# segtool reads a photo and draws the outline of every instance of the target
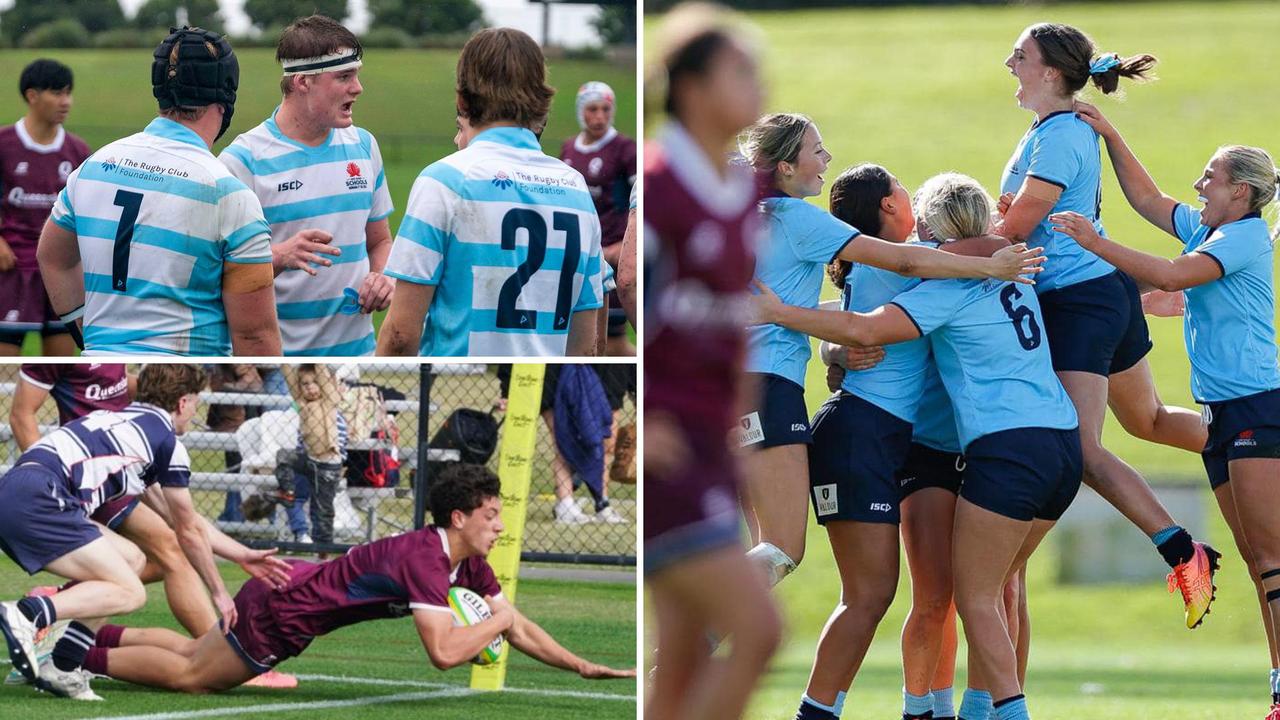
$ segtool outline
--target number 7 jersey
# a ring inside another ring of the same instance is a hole
[[[227,356],[232,350],[222,294],[223,263],[271,263],[270,232],[257,197],[218,160],[195,132],[170,119],[156,118],[142,132],[105,145],[71,174],[50,215],[53,222],[77,236],[85,283],[84,336],[87,354],[163,354]]]
[[[583,176],[567,165],[543,153],[534,134],[526,128],[502,127],[485,130],[472,139],[468,147],[426,167],[415,181],[385,272],[401,281],[436,286],[421,338],[420,353],[425,356],[564,356],[570,321],[575,312],[598,309],[604,304],[600,225]]]

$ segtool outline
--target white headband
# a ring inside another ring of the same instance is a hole
[[[359,54],[356,50],[343,48],[336,52],[316,57],[282,60],[283,76],[320,74],[326,72],[334,72],[361,67],[362,63]]]

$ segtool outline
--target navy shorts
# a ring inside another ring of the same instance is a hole
[[[813,422],[813,442],[809,449],[809,474],[812,500],[818,523],[840,520],[896,524],[900,522],[900,496],[895,477],[906,460],[912,432],[910,424],[860,397],[841,390],[827,400],[815,415]]]
[[[905,500],[909,495],[921,489],[933,487],[944,489],[958,496],[962,482],[964,463],[963,455],[936,449],[919,443],[912,442],[903,465],[896,475],[901,498]]]
[[[0,549],[30,574],[35,574],[51,562],[100,538],[102,532],[85,514],[80,500],[70,494],[59,475],[40,465],[28,463],[13,468],[0,479]]]
[[[1202,453],[1202,459],[1212,488],[1216,489],[1230,480],[1228,465],[1231,460],[1250,458],[1280,458],[1280,388],[1223,402],[1209,403],[1210,421],[1206,446]]]
[[[749,382],[754,382],[759,393],[759,401],[754,410],[746,414],[741,420],[741,430],[742,446],[759,449],[796,444],[808,444],[812,442],[809,420],[802,386],[778,375],[762,373],[748,373]]]
[[[1078,429],[1017,428],[985,435],[975,440],[966,447],[961,497],[978,506],[1006,517],[1023,521],[1037,519],[1057,521],[1068,508],[1078,491],[1082,477],[1082,457]]]
[[[1038,296],[1055,372],[1077,371],[1106,376],[1127,370],[1139,362],[1152,347],[1137,285],[1126,273],[1116,271],[1108,275],[1043,293]]]
[[[629,321],[628,320],[625,311],[621,306],[621,302],[615,292],[611,292],[610,296],[607,325],[607,337],[625,337],[627,333],[626,329]]]
[[[91,519],[109,528],[114,531],[118,531],[120,527],[134,510],[140,502],[140,496],[130,495],[123,495],[106,502],[102,505],[91,515]]]

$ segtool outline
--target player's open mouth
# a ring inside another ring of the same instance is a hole
[[[1206,197],[1202,195],[1198,195],[1197,200],[1203,205],[1207,205],[1208,201]]]

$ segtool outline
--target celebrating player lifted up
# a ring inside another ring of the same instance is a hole
[[[235,611],[224,626],[193,640],[166,629],[104,626],[84,662],[85,670],[140,684],[194,693],[232,689],[306,649],[313,638],[361,621],[410,615],[433,666],[443,670],[466,663],[503,632],[514,648],[544,663],[593,679],[635,677],[635,669],[620,670],[589,662],[559,645],[550,635],[509,603],[485,558],[503,530],[499,479],[482,466],[455,465],[435,480],[429,496],[434,525],[356,547],[342,557],[326,563],[294,562],[289,585],[274,593],[267,583],[252,578],[235,596]],[[464,587],[486,597],[494,615],[474,625],[454,627],[447,597],[451,585]]]

